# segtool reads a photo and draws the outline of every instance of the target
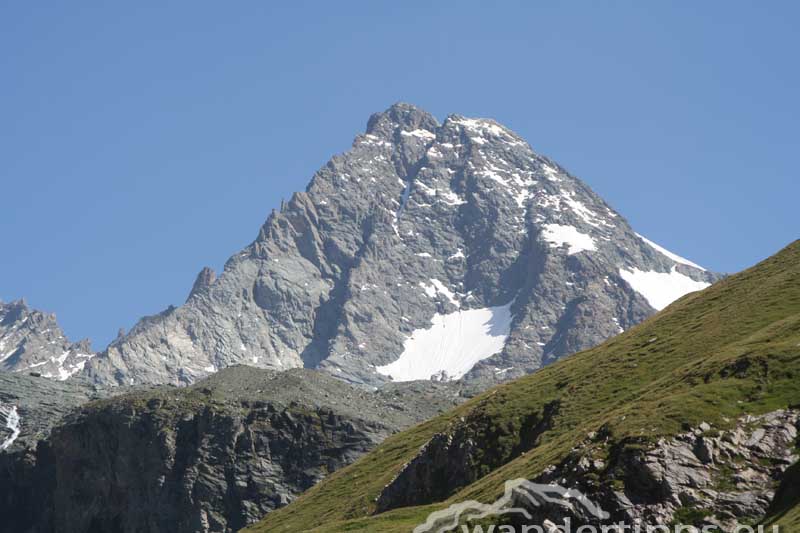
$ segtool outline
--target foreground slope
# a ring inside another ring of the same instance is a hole
[[[719,277],[637,235],[624,218],[579,180],[551,160],[534,152],[525,140],[495,121],[451,115],[442,123],[427,112],[405,103],[371,116],[364,134],[358,135],[348,151],[334,157],[313,176],[309,185],[270,215],[252,244],[230,257],[218,278],[209,268],[201,272],[185,305],[145,318],[86,365],[86,374],[98,382],[119,384],[164,383],[187,384],[237,362],[277,370],[298,367],[315,367],[351,382],[376,386],[388,381],[464,378],[483,387],[533,371],[563,356],[592,346],[636,324],[682,294],[703,288]]]
[[[632,522],[666,523],[673,520],[727,524],[757,521],[769,512],[776,520],[797,521],[796,490],[770,506],[778,481],[797,456],[796,443],[800,385],[800,247],[799,240],[767,260],[704,291],[684,297],[653,318],[599,346],[573,356],[513,382],[496,387],[448,413],[386,440],[378,449],[314,487],[293,504],[267,517],[249,531],[409,531],[432,511],[469,498],[492,503],[503,491],[504,482],[516,478],[572,484],[603,504],[613,516]]]

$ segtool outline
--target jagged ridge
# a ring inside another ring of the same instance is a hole
[[[23,299],[8,303],[0,302],[0,371],[17,372],[34,372],[43,376],[63,381],[82,371],[87,361],[95,355],[88,340],[84,340],[74,343],[68,339],[57,322],[54,314],[48,314],[28,307]]]

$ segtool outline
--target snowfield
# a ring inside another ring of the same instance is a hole
[[[704,289],[711,284],[698,281],[678,272],[674,266],[671,271],[666,273],[651,271],[644,271],[634,268],[632,270],[620,269],[620,276],[637,292],[643,296],[654,309],[661,310],[674,301],[686,294]]]
[[[461,310],[446,315],[434,314],[430,328],[415,330],[405,342],[403,352],[397,360],[387,365],[376,367],[377,372],[390,377],[395,381],[428,380],[434,375],[447,379],[459,379],[477,363],[501,351],[510,332],[511,320],[510,304],[503,306],[477,309]]]

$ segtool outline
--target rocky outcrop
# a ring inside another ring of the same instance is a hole
[[[350,150],[333,158],[314,175],[309,186],[268,217],[254,242],[230,258],[218,278],[203,270],[186,304],[146,318],[86,365],[85,374],[98,383],[129,384],[156,383],[189,384],[225,366],[241,363],[271,369],[313,367],[354,383],[377,386],[394,379],[462,378],[478,388],[528,373],[565,355],[596,344],[637,323],[674,298],[716,280],[716,276],[638,236],[625,220],[584,184],[553,161],[534,152],[520,136],[492,120],[451,115],[442,123],[414,106],[401,103],[371,117],[364,134],[357,136]],[[448,334],[461,326],[466,332],[451,339]]]
[[[650,446],[628,441],[614,444],[608,460],[598,459],[598,444],[604,440],[603,435],[593,434],[582,444],[576,447],[563,463],[553,466],[535,480],[539,483],[552,483],[579,489],[610,515],[608,523],[655,525],[679,523],[697,527],[716,526],[722,531],[731,531],[739,525],[752,524],[764,519],[785,473],[799,459],[797,443],[800,410],[780,410],[763,415],[742,417],[731,429],[718,430],[705,423],[671,439],[662,439]]]
[[[443,500],[459,489],[473,482],[537,445],[540,436],[549,429],[560,405],[557,400],[546,405],[542,412],[527,416],[517,424],[513,423],[503,427],[496,426],[478,409],[446,431],[435,435],[422,447],[417,455],[401,469],[397,476],[383,489],[377,500],[377,513],[400,507],[425,504]]]
[[[697,527],[716,526],[718,531],[733,531],[737,526],[762,522],[776,499],[791,500],[797,492],[792,489],[789,468],[799,460],[798,439],[799,410],[780,410],[759,416],[744,416],[728,430],[717,430],[705,423],[672,438],[652,443],[631,441],[615,442],[602,430],[591,434],[571,451],[565,461],[549,467],[540,475],[518,487],[510,506],[526,510],[528,517],[516,510],[503,523],[521,525],[563,524],[568,517],[573,526],[620,524],[646,526],[681,524]],[[489,470],[536,446],[537,432],[531,431],[532,441],[520,443],[517,453],[509,452],[495,462],[486,460],[486,449],[502,450],[497,441],[480,432],[478,423],[470,433],[465,419],[450,432],[435,435],[383,490],[378,498],[376,512],[444,500],[459,489],[488,472],[475,467],[489,465]],[[551,492],[576,491],[603,513],[586,513],[586,505],[572,505],[575,496],[542,500],[542,494],[521,491],[526,487],[552,487]],[[533,427],[545,431],[548,416],[542,416]]]
[[[67,339],[57,322],[55,315],[46,313],[29,308],[23,300],[7,303],[0,302],[0,371],[15,372],[30,372],[58,380],[65,380],[81,371],[88,360],[95,356],[87,339],[74,344]]]
[[[244,367],[231,367],[188,388],[159,387],[86,404],[57,424],[48,435],[33,446],[21,446],[0,455],[0,531],[67,532],[229,532],[237,530],[290,501],[330,473],[350,463],[392,433],[454,405],[459,399],[459,389],[446,384],[418,383],[377,392],[360,390],[320,373],[301,369],[279,373]]]

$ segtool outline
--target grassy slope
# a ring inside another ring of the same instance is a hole
[[[545,405],[556,399],[562,404],[551,429],[544,434],[537,447],[510,459],[505,464],[451,496],[450,501],[469,499],[492,501],[501,493],[505,480],[538,475],[546,466],[561,461],[577,441],[603,426],[611,432],[613,441],[635,443],[678,433],[684,424],[696,425],[704,420],[722,429],[743,412],[757,414],[800,403],[800,319],[800,240],[746,272],[727,278],[702,292],[688,295],[648,321],[595,348],[567,358],[536,373],[491,390],[448,413],[388,439],[378,449],[323,481],[289,506],[270,514],[250,531],[408,531],[441,504],[400,509],[373,516],[375,497],[433,434],[445,430],[463,416],[487,425],[480,430],[497,435],[498,448],[514,449],[524,417],[542,411]],[[783,520],[793,512],[784,509]]]
[[[800,531],[800,463],[796,463],[786,474],[781,487],[777,493],[769,514],[769,525],[777,525],[781,526],[781,531],[792,532]]]
[[[767,524],[771,526],[774,525],[780,526],[780,531],[791,532],[795,532],[800,531],[800,502],[796,502],[794,506],[786,511],[785,514],[780,515],[773,523]]]

